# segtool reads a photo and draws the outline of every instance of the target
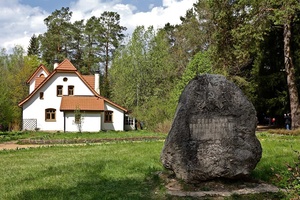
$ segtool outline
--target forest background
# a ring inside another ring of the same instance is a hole
[[[257,111],[259,123],[268,123],[267,119],[275,117],[278,125],[283,125],[283,114],[291,112],[292,116],[293,128],[298,128],[300,123],[299,94],[298,96],[300,57],[299,51],[300,39],[300,3],[295,0],[278,1],[274,0],[246,0],[231,1],[225,0],[216,1],[206,0],[199,0],[191,9],[186,11],[186,15],[181,17],[181,23],[177,25],[166,24],[164,28],[158,29],[151,27],[138,26],[130,36],[123,35],[126,28],[120,24],[120,17],[118,13],[107,11],[98,16],[94,16],[86,21],[82,20],[71,23],[72,11],[64,7],[54,12],[44,20],[47,30],[44,34],[32,35],[27,52],[20,46],[15,46],[12,53],[8,54],[4,48],[0,53],[0,130],[19,130],[21,126],[21,110],[18,106],[18,102],[28,95],[28,87],[25,83],[34,70],[42,63],[52,72],[54,59],[62,60],[68,58],[82,74],[92,74],[99,69],[101,73],[101,95],[108,98],[130,110],[133,116],[144,122],[147,128],[159,132],[167,132],[172,122],[179,97],[186,84],[197,75],[204,73],[222,74],[239,86],[254,105]]]

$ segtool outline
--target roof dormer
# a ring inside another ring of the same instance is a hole
[[[34,72],[31,76],[26,82],[29,86],[29,94],[33,91],[34,91],[35,88],[38,87],[41,82],[50,74],[46,67],[45,66],[41,64]]]

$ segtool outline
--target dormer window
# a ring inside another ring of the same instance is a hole
[[[68,86],[68,95],[74,95],[74,86]]]
[[[63,94],[63,86],[62,85],[58,85],[57,88],[57,96],[62,96]]]

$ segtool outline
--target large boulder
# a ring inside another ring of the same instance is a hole
[[[182,93],[180,98],[174,120],[170,131],[164,145],[161,155],[161,160],[165,168],[173,170],[177,178],[183,179],[185,182],[194,183],[219,178],[226,178],[233,179],[248,176],[255,167],[261,158],[262,150],[260,143],[255,134],[257,118],[254,106],[247,99],[239,88],[233,83],[227,80],[224,76],[206,74],[197,77],[190,81]]]

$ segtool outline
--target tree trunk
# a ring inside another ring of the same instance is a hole
[[[289,94],[292,124],[292,129],[296,129],[300,127],[300,119],[299,102],[298,91],[295,78],[295,70],[292,59],[291,50],[290,48],[291,46],[290,42],[291,38],[291,19],[290,17],[284,25],[284,53],[285,69],[287,77],[287,82]]]

